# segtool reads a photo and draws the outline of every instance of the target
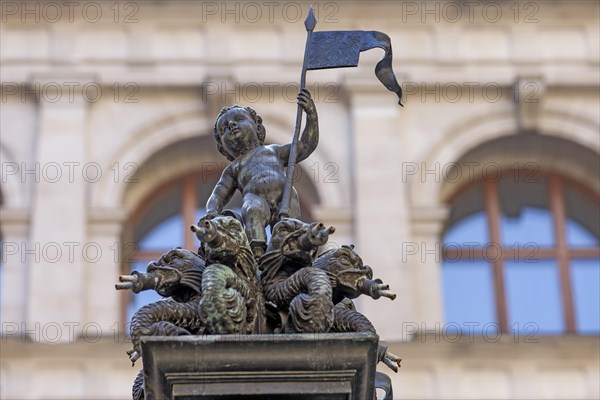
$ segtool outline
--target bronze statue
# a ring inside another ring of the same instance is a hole
[[[357,65],[359,52],[375,47],[384,47],[387,55],[377,64],[376,73],[383,84],[401,98],[401,91],[391,68],[391,47],[388,36],[380,32],[346,31],[312,33],[316,23],[311,9],[305,24],[307,31],[307,43],[302,71],[295,130],[291,143],[283,145],[265,145],[266,130],[261,117],[252,108],[236,105],[223,108],[215,119],[214,134],[218,150],[232,162],[225,168],[206,205],[206,214],[191,229],[202,242],[197,254],[179,247],[166,253],[157,261],[150,263],[145,273],[139,272],[121,276],[115,288],[137,292],[153,289],[167,299],[142,307],[132,318],[131,327],[132,349],[127,352],[133,364],[140,356],[140,336],[169,335],[238,334],[366,332],[375,333],[375,329],[369,320],[355,309],[352,299],[365,294],[374,299],[387,297],[394,301],[395,296],[381,280],[373,278],[373,270],[366,265],[350,244],[318,254],[336,229],[317,222],[301,221],[298,196],[292,185],[293,170],[296,163],[306,159],[317,147],[319,135],[317,110],[310,94],[304,87],[307,70],[353,66]],[[396,372],[401,360],[380,344],[377,359]],[[237,189],[243,196],[242,215],[224,209]],[[379,388],[385,388],[387,399],[392,397],[390,378],[379,372],[373,378]],[[141,371],[134,383],[133,399],[141,399],[144,395],[143,375]],[[299,136],[302,112],[306,113],[306,127]],[[268,244],[265,229],[269,225],[273,234]]]

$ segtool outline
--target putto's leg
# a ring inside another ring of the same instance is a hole
[[[269,204],[262,198],[254,194],[249,193],[244,196],[242,211],[242,216],[244,220],[245,232],[250,242],[251,248],[255,257],[258,258],[263,255],[266,248],[266,235],[265,228],[271,217]]]

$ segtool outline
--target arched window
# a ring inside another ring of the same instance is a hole
[[[484,179],[463,188],[450,199],[451,213],[443,235],[443,267],[442,271],[446,322],[456,323],[462,330],[472,326],[475,332],[482,332],[492,322],[503,332],[521,332],[554,334],[567,333],[600,333],[600,198],[598,194],[563,176],[553,173],[534,173],[530,170],[513,169],[503,172],[501,179]]]

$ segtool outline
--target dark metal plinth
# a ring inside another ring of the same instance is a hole
[[[165,399],[182,400],[201,399],[230,400],[234,399],[251,400],[315,400],[319,399],[336,400],[359,400],[372,398],[374,391],[374,381],[378,342],[377,335],[366,333],[338,334],[254,335],[243,336],[233,335],[163,337],[146,337],[141,339],[141,347],[144,364],[144,375],[146,400],[161,400]]]

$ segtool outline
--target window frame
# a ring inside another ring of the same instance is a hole
[[[569,247],[566,236],[566,207],[564,193],[565,182],[600,205],[600,195],[582,184],[558,173],[549,171],[537,171],[536,177],[545,177],[548,183],[549,209],[552,216],[552,224],[555,241],[554,246],[537,248],[536,256],[543,259],[556,259],[558,270],[565,333],[572,334],[577,333],[577,326],[575,316],[575,309],[572,290],[571,271],[570,263],[572,259],[579,259],[600,258],[600,247]],[[505,333],[509,332],[507,301],[505,279],[505,260],[517,258],[519,249],[510,248],[502,244],[500,227],[501,219],[501,211],[498,184],[501,178],[495,180],[489,180],[481,179],[462,186],[447,200],[447,204],[451,207],[462,193],[474,186],[483,186],[484,213],[486,217],[489,241],[502,250],[498,256],[490,260],[484,253],[484,248],[476,249],[454,246],[450,248],[442,248],[442,256],[444,260],[459,260],[467,257],[479,260],[484,259],[489,261],[492,265],[493,285],[497,320],[501,332]],[[516,176],[521,176],[518,169],[511,168],[509,172]]]

